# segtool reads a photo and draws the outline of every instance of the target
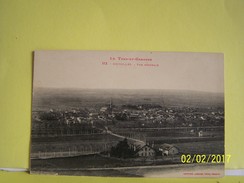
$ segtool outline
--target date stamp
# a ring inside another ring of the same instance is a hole
[[[209,155],[203,154],[182,154],[181,157],[181,163],[185,164],[196,163],[203,163],[201,164],[208,163],[229,163],[230,161],[231,155],[217,154],[207,154]]]

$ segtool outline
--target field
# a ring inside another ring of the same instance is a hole
[[[175,176],[175,172],[178,171],[177,176],[181,176],[184,177],[184,172],[195,172],[199,174],[203,177],[207,175],[210,176],[214,173],[213,177],[223,175],[224,168],[223,164],[181,164],[173,163],[170,161],[161,161],[141,162],[130,160],[122,160],[111,158],[103,157],[96,155],[92,155],[88,156],[84,156],[68,158],[57,158],[45,160],[32,160],[32,173],[44,173],[48,174],[71,175],[108,176],[144,177],[160,177],[169,176],[167,177]]]
[[[44,160],[31,160],[34,162],[49,162],[57,167],[61,167],[72,168],[79,168],[104,167],[116,167],[122,162],[127,162],[125,166],[129,165],[133,166],[133,164],[134,160],[130,160],[128,161],[124,160],[120,160],[106,157],[102,157],[98,155],[89,155],[85,156],[80,156],[69,158],[56,158],[58,159],[53,158]],[[207,142],[200,142],[182,143],[178,143],[174,144],[182,151],[179,153],[186,154],[224,154],[224,142],[222,141],[209,141]],[[35,163],[31,165],[35,166]],[[69,167],[66,166],[71,166]]]

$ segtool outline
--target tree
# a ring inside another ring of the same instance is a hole
[[[130,158],[134,157],[135,151],[131,148],[130,147],[128,144],[128,142],[126,138],[122,141],[119,141],[119,142],[116,146],[111,148],[110,154],[112,157],[123,158]]]

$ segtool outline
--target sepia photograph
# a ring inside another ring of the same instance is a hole
[[[225,154],[224,141],[224,55],[220,53],[157,52],[141,51],[73,51],[35,51],[33,65],[33,86],[32,109],[30,173],[37,174],[119,177],[224,177],[224,165],[228,158]]]

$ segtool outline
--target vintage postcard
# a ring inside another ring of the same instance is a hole
[[[224,55],[219,53],[186,53],[164,52],[116,51],[34,51],[33,89],[32,118],[30,164],[30,172],[41,174],[131,177],[220,177],[224,175],[224,164],[228,159],[224,152]]]

